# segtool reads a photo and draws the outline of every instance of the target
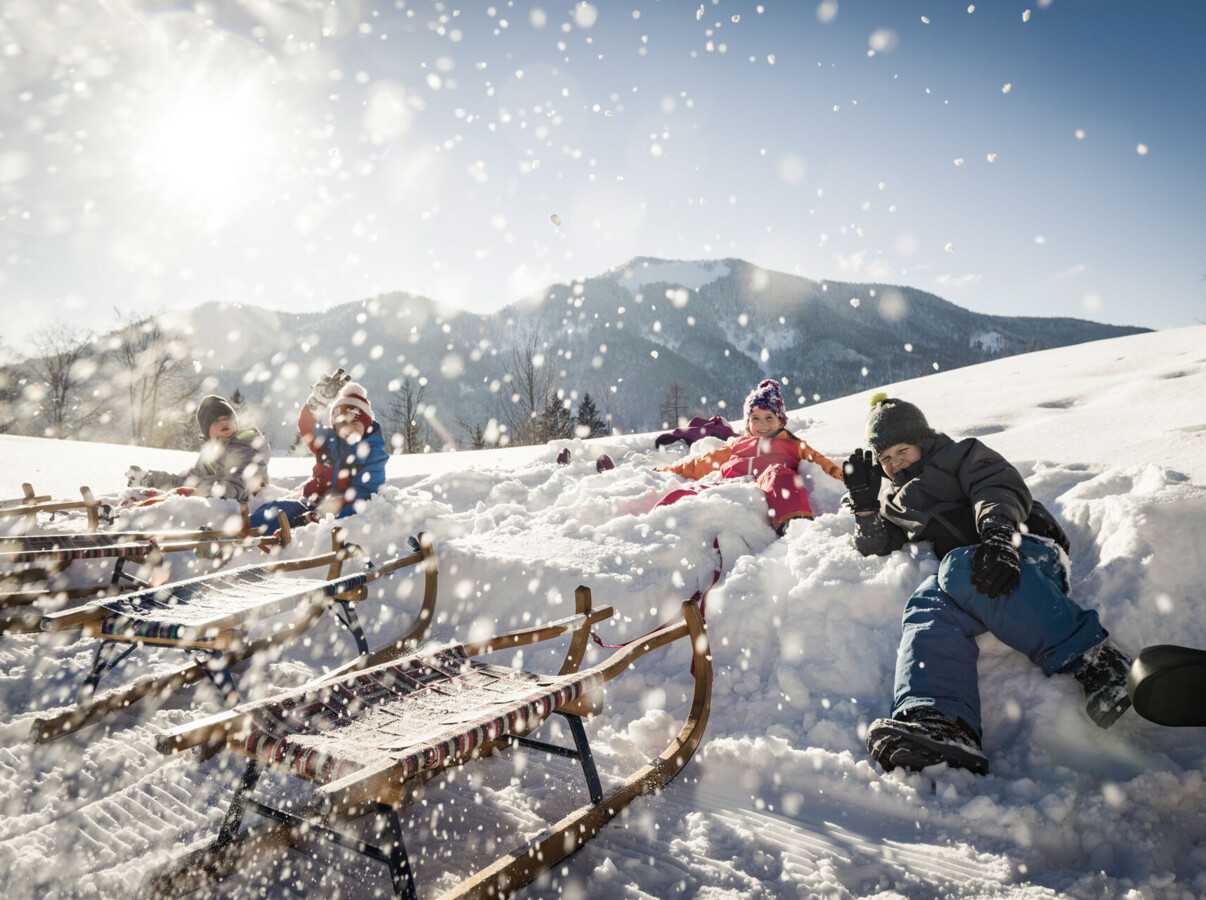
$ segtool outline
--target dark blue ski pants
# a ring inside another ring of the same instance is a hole
[[[1021,573],[1018,587],[1010,594],[993,599],[977,591],[971,580],[971,560],[976,546],[961,547],[944,556],[937,575],[928,577],[910,597],[903,615],[903,632],[897,660],[893,715],[914,707],[932,706],[952,720],[961,718],[982,734],[977,672],[978,649],[975,637],[987,632],[1028,657],[1049,676],[1065,668],[1107,637],[1095,611],[1085,610],[1069,598],[1067,579],[1056,548],[1033,537],[1023,536],[1021,548]]]

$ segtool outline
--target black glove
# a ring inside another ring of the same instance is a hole
[[[972,556],[972,581],[978,591],[994,599],[1001,595],[1011,594],[1018,585],[1020,577],[1020,559],[1015,539],[1017,534],[1015,523],[1001,516],[989,516],[981,525],[981,543]]]
[[[852,508],[855,513],[879,510],[879,496],[883,473],[871,450],[855,450],[843,465],[843,480],[849,494]]]

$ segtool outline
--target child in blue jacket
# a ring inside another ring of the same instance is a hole
[[[303,487],[299,498],[269,502],[251,516],[252,527],[275,531],[278,511],[284,513],[291,524],[302,525],[315,521],[323,514],[332,512],[340,519],[354,514],[377,492],[385,480],[385,466],[388,458],[381,426],[375,421],[366,390],[340,368],[333,374],[325,374],[313,385],[311,394],[299,414],[298,429],[306,446],[317,456],[311,478]],[[320,425],[318,416],[330,406],[329,427]]]

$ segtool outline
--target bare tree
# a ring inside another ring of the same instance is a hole
[[[398,442],[399,452],[408,454],[422,452],[424,444],[423,435],[424,418],[422,414],[423,399],[426,387],[415,382],[408,376],[403,382],[399,390],[394,392],[386,416],[386,421]]]
[[[181,342],[170,340],[154,317],[139,318],[117,311],[121,324],[114,341],[112,354],[118,369],[117,383],[127,390],[129,403],[130,433],[134,443],[146,446],[166,446],[173,436],[182,432],[181,420],[190,414],[185,408],[187,402],[195,393],[199,384],[188,359],[188,352]]]
[[[530,333],[524,341],[512,350],[510,363],[506,368],[505,381],[511,392],[500,399],[500,420],[506,424],[513,445],[540,443],[540,417],[552,398],[556,399],[556,372],[546,363],[540,333],[537,329]]]
[[[43,390],[40,412],[47,422],[45,436],[62,438],[76,431],[97,413],[95,406],[84,407],[85,388],[98,367],[91,334],[61,323],[44,326],[36,331],[30,341],[35,354],[25,363]]]
[[[686,389],[677,379],[669,387],[665,396],[659,408],[659,415],[663,427],[677,428],[686,422],[688,415],[688,399]]]

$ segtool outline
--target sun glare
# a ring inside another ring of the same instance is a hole
[[[151,188],[171,202],[176,202],[195,212],[223,218],[251,199],[256,181],[256,160],[261,159],[268,143],[251,99],[245,96],[221,96],[197,93],[175,97],[171,106],[150,130],[139,158]]]

